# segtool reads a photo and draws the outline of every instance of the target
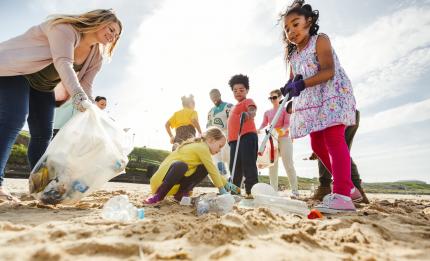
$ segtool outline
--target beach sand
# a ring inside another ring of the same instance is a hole
[[[145,220],[126,223],[107,221],[101,218],[101,209],[104,203],[114,195],[127,194],[132,202],[138,207],[142,207],[142,201],[149,193],[149,185],[117,183],[106,184],[102,189],[72,206],[59,205],[55,206],[44,206],[27,196],[27,180],[6,179],[6,186],[23,201],[20,205],[12,206],[6,202],[0,203],[0,260],[198,260],[320,260],[430,260],[430,196],[394,195],[369,195],[372,204],[360,207],[357,213],[327,217],[321,220],[312,220],[295,215],[279,215],[265,208],[245,209],[235,207],[232,212],[220,217],[212,213],[197,217],[191,207],[181,206],[171,200],[166,200],[158,207],[145,207]],[[209,192],[215,192],[215,188],[196,188],[194,194]]]

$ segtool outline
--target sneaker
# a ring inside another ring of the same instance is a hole
[[[162,198],[157,194],[155,194],[151,196],[146,199],[145,199],[143,203],[146,205],[154,205],[162,201]]]
[[[314,193],[312,197],[310,198],[313,200],[317,200],[322,201],[324,197],[332,192],[330,186],[322,186],[320,185]]]
[[[292,191],[291,194],[290,198],[294,199],[298,199],[299,197],[299,193],[296,189],[296,191]]]
[[[363,199],[363,197],[360,191],[355,187],[354,186],[351,190],[350,196],[353,202],[358,203],[360,203]]]
[[[363,189],[364,188],[358,188],[358,189],[360,192],[362,196],[362,200],[359,202],[357,203],[361,203],[368,204],[370,203],[369,200],[366,195]]]
[[[353,212],[357,211],[350,197],[345,196],[335,193],[331,193],[333,194],[326,195],[323,199],[323,203],[318,205],[314,208],[316,209],[322,213],[326,213],[331,214],[342,212]]]

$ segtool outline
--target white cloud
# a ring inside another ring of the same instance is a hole
[[[423,74],[428,68],[430,61],[430,5],[420,6],[416,5],[396,12],[388,16],[382,17],[366,28],[351,36],[333,37],[333,44],[340,57],[341,63],[352,80],[359,106],[368,106],[386,98],[401,95],[410,90],[404,86]]]
[[[399,59],[387,65],[367,73],[365,77],[354,86],[354,91],[357,98],[358,107],[365,107],[387,99],[403,95],[417,90],[416,80],[419,79],[429,71],[430,57],[430,47],[426,48],[413,50],[407,56],[399,58]]]
[[[141,10],[141,7],[148,7],[152,6],[155,1],[126,1],[104,0],[93,0],[89,1],[85,0],[65,1],[41,0],[36,1],[28,1],[28,5],[30,9],[45,12],[49,14],[54,14],[63,13],[68,14],[79,13],[89,11],[94,9],[109,8],[114,8],[120,17],[122,16],[131,15],[137,10]]]
[[[407,124],[411,124],[423,121],[430,119],[430,99],[428,99],[423,101],[415,103],[411,103],[404,105],[391,109],[385,111],[379,112],[371,116],[362,119],[360,124],[361,126],[361,133],[367,133],[381,130],[386,129],[390,129],[394,127],[403,125]]]
[[[125,81],[116,93],[120,100],[121,107],[116,112],[124,123],[129,125],[140,135],[136,136],[138,144],[165,148],[169,148],[167,136],[164,130],[164,124],[172,113],[181,108],[180,96],[192,93],[196,98],[196,105],[202,127],[206,122],[206,114],[212,105],[208,96],[209,89],[220,88],[226,101],[234,102],[227,82],[231,76],[238,73],[249,74],[251,85],[250,97],[257,97],[261,88],[267,97],[267,83],[253,74],[254,68],[252,63],[260,50],[270,47],[274,44],[281,46],[278,29],[275,25],[279,11],[275,5],[269,5],[264,1],[203,1],[191,0],[187,1],[167,1],[149,17],[143,21],[131,45],[130,50],[132,59],[127,66]],[[274,88],[278,87],[283,82],[278,80]],[[270,75],[263,75],[264,79],[270,79]],[[281,63],[279,71],[283,68]],[[266,57],[266,61],[272,57]]]
[[[430,182],[430,177],[428,174],[428,164],[426,164],[430,150],[428,143],[424,146],[418,146],[402,147],[391,149],[382,150],[377,153],[370,153],[367,156],[355,158],[363,182],[382,182],[404,180],[416,179],[424,181],[428,183]]]

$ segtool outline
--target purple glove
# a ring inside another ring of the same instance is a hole
[[[301,91],[302,91],[305,89],[305,85],[304,80],[300,80],[287,84],[287,89],[289,92],[289,97],[296,97],[300,95]]]
[[[280,92],[281,90],[283,96],[286,96],[287,93],[290,93],[288,100],[289,100],[293,97],[295,97],[295,96],[291,96],[290,90],[292,89],[288,86],[292,86],[290,85],[295,83],[293,82],[299,81],[303,79],[303,76],[301,74],[297,74],[292,81],[292,79],[290,79],[285,86],[280,89]],[[295,95],[297,96],[299,95]],[[304,87],[304,84],[303,85]]]
[[[286,95],[289,91],[287,89],[287,85],[291,83],[292,81],[292,79],[287,80],[289,81],[283,86],[285,87],[281,87],[280,90],[283,96],[285,97]]]

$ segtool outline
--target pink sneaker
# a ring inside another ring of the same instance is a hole
[[[322,213],[326,213],[331,214],[342,212],[355,212],[356,209],[350,197],[349,197],[334,193],[326,195],[323,199],[323,202],[314,208],[318,210]]]
[[[146,205],[154,205],[162,201],[162,198],[157,194],[155,194],[151,196],[146,199],[145,199],[143,203]]]
[[[351,190],[351,192],[350,196],[353,202],[358,203],[362,201],[363,199],[363,197],[359,190],[355,187]]]

